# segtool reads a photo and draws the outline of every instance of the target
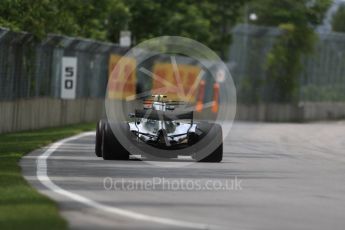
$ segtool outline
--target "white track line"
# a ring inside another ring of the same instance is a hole
[[[52,191],[58,194],[62,195],[71,199],[78,202],[96,209],[133,219],[151,222],[184,228],[201,229],[209,229],[208,225],[201,224],[178,220],[147,215],[136,212],[130,211],[123,209],[109,206],[102,204],[90,199],[80,195],[63,189],[52,182],[49,177],[47,173],[47,160],[51,154],[55,151],[61,146],[67,142],[71,141],[76,140],[83,137],[94,134],[94,132],[87,132],[75,136],[58,141],[53,144],[43,153],[37,157],[37,170],[36,175],[38,180],[45,186]]]

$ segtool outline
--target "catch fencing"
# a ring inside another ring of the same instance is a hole
[[[77,98],[100,98],[104,96],[108,73],[108,61],[110,52],[121,53],[126,51],[114,44],[84,39],[55,35],[50,35],[44,40],[39,42],[29,33],[20,33],[1,28],[0,31],[0,100],[5,101],[26,98],[45,97],[56,98],[60,98],[61,76],[61,63],[62,57],[67,56],[77,57],[78,61],[78,69],[76,94]]]
[[[76,98],[104,98],[109,69],[109,54],[124,54],[127,50],[115,44],[56,35],[50,35],[41,42],[37,42],[31,34],[14,32],[0,27],[0,101],[7,101],[22,98],[46,97],[59,98],[61,87],[61,61],[63,56],[72,56],[78,59],[78,66]],[[266,70],[266,59],[277,37],[282,33],[276,28],[247,25],[238,25],[232,30],[233,42],[229,50],[228,66],[236,85],[239,103],[260,103],[270,92],[265,88]],[[345,101],[345,34],[336,33],[320,34],[313,53],[303,58],[303,69],[300,76],[299,98],[300,102],[311,101],[315,102],[326,101],[334,102]],[[137,76],[137,81],[143,88],[148,89],[151,85],[146,76],[138,71]],[[212,82],[210,82],[211,87],[207,87],[206,102],[212,98]],[[193,65],[193,61],[186,58],[180,58],[180,62]],[[155,60],[166,60],[163,55]],[[152,65],[147,67],[152,69]]]

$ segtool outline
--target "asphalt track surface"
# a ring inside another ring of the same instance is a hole
[[[181,165],[188,163],[188,159],[183,159],[176,162],[148,162],[135,160],[125,161],[106,161],[94,155],[94,133],[87,133],[61,141],[42,149],[33,152],[22,159],[21,164],[25,178],[40,191],[58,202],[61,213],[68,221],[72,229],[240,229],[341,229],[345,227],[345,121],[332,123],[286,124],[236,123],[224,143],[224,158],[222,163],[196,163],[181,167]]]

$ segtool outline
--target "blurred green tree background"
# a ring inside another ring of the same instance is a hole
[[[136,43],[140,42],[146,39],[162,35],[173,35],[190,37],[199,41],[209,46],[217,51],[224,57],[224,53],[231,41],[229,30],[236,22],[239,15],[241,6],[244,4],[245,0],[234,0],[230,1],[216,0],[183,0],[179,1],[171,0],[0,0],[0,26],[9,28],[13,30],[19,30],[31,32],[39,39],[44,37],[49,33],[61,34],[114,42],[118,42],[120,30],[130,30]]]
[[[332,22],[332,27],[333,31],[340,32],[345,32],[345,4],[344,4],[339,7],[337,12],[336,13],[333,17]]]

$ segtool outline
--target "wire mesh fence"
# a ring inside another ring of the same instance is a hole
[[[126,50],[120,48],[114,44],[99,42],[90,40],[53,35],[48,36],[44,41],[37,42],[31,34],[25,33],[17,33],[4,29],[0,29],[0,100],[11,100],[20,98],[43,97],[51,97],[56,98],[60,96],[61,78],[61,61],[63,56],[73,56],[78,58],[78,73],[77,78],[78,82],[76,92],[77,98],[94,97],[103,97],[105,93],[105,89],[108,75],[108,60],[110,52],[122,53]]]
[[[101,98],[105,96],[108,74],[110,54],[124,54],[127,50],[113,44],[84,39],[53,35],[49,35],[45,40],[37,42],[30,33],[14,32],[0,27],[0,101],[11,100],[22,98],[45,97],[60,98],[62,57],[71,56],[78,58],[78,68],[76,98]],[[260,103],[270,92],[265,85],[267,75],[266,66],[267,57],[281,31],[276,28],[247,25],[238,25],[232,32],[233,42],[229,50],[229,60],[228,65],[236,86],[239,102],[244,103]],[[330,34],[320,34],[314,53],[303,58],[303,70],[300,75],[299,96],[299,101],[345,101],[345,34],[332,33]],[[148,77],[138,71],[137,78],[141,90],[148,91],[152,85]],[[212,101],[212,78],[208,77],[205,97],[205,101]],[[162,55],[144,63],[148,69],[152,69],[153,64],[158,61],[163,61],[167,58]],[[178,57],[177,62],[194,65],[194,61],[187,58]]]
[[[313,54],[304,59],[304,68],[300,78],[301,88],[301,99],[305,101],[345,101],[345,34],[337,33],[333,33],[329,34],[319,34],[319,41],[316,46]]]

